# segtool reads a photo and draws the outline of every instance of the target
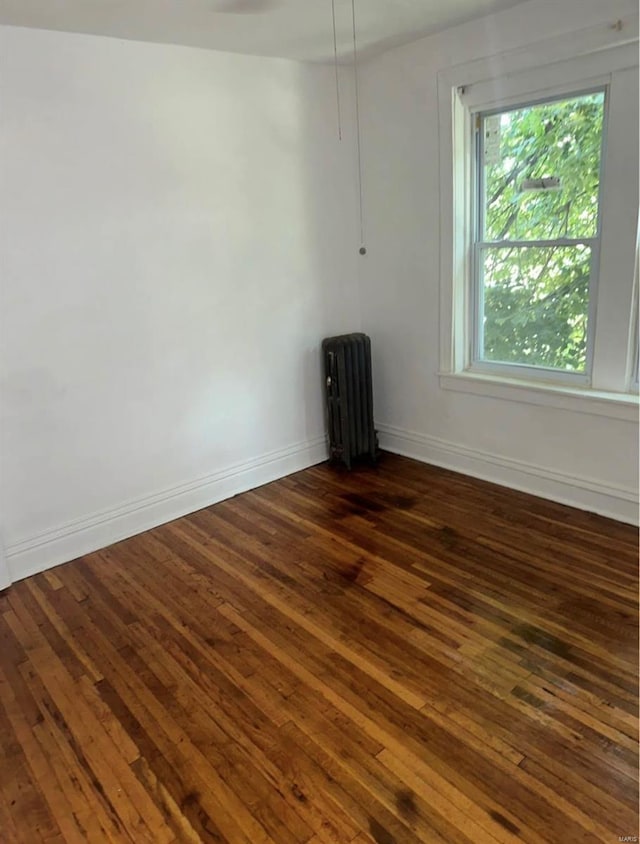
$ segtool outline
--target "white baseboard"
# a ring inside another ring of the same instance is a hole
[[[8,546],[5,550],[6,563],[11,581],[16,581],[76,558],[238,494],[324,461],[328,456],[326,438],[317,438],[266,454],[258,458],[229,467],[207,476],[125,504],[117,508],[90,515]],[[380,446],[385,450],[592,512],[637,525],[639,520],[637,491],[605,484],[595,480],[504,457],[389,425],[379,423]]]
[[[117,508],[90,515],[8,546],[6,550],[6,560],[11,580],[16,581],[76,558],[246,491],[326,460],[329,454],[326,439],[323,435],[309,441],[278,450],[198,479],[125,504]]]
[[[588,478],[549,469],[545,467],[471,448],[434,437],[385,424],[378,424],[380,447],[385,450],[545,498],[564,504],[606,516],[624,522],[637,525],[639,520],[638,495],[636,490],[610,485]]]
[[[9,586],[11,582],[11,578],[7,562],[1,536],[0,538],[0,591],[1,591]]]

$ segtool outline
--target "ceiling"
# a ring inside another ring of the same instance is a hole
[[[77,32],[154,42],[179,44],[249,54],[273,56],[312,61],[325,61],[333,58],[332,14],[331,0],[0,0],[0,24]],[[358,50],[365,54],[380,52],[391,46],[407,42],[485,14],[514,6],[524,0],[356,0]],[[351,0],[335,0],[339,56],[348,61],[353,48]]]

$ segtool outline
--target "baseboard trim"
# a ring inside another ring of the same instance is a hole
[[[542,466],[502,456],[379,422],[377,426],[381,447],[385,450],[525,492],[635,525],[639,523],[638,494],[635,490],[606,484],[593,479],[549,469]]]
[[[206,476],[127,503],[117,508],[96,513],[57,527],[51,530],[7,546],[6,559],[11,581],[16,581],[84,555],[236,495],[324,461],[329,457],[326,437],[320,436],[302,443],[270,452],[254,459],[228,467]]]
[[[206,476],[127,503],[119,507],[90,515],[8,546],[5,551],[6,563],[11,581],[20,580],[231,497],[322,462],[328,458],[327,438],[321,436],[226,468]],[[639,523],[638,496],[634,490],[610,485],[588,478],[561,472],[386,424],[379,423],[377,427],[382,449],[445,468],[635,525]]]

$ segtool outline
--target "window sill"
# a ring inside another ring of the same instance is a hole
[[[474,373],[466,371],[458,373],[439,373],[440,388],[499,399],[557,408],[569,411],[601,416],[637,423],[640,405],[639,396],[628,393],[615,393],[563,385],[541,383]]]

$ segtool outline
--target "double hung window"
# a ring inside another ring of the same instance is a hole
[[[479,367],[542,370],[549,377],[559,373],[584,380],[589,376],[593,350],[595,306],[597,302],[600,234],[600,190],[602,178],[602,153],[605,134],[606,90],[594,91],[476,114],[473,147],[475,155],[473,274],[473,363]]]
[[[614,43],[621,33],[592,31],[571,43],[553,38],[543,47],[549,63],[536,64],[541,49],[514,52],[441,71],[438,82],[441,148],[449,147],[441,159],[441,386],[504,397],[510,385],[515,398],[522,400],[525,388],[556,395],[561,406],[585,409],[589,401],[594,412],[610,413],[630,418],[638,389],[637,251],[638,233],[638,60],[636,43]],[[610,402],[625,403],[630,407],[617,411]]]

